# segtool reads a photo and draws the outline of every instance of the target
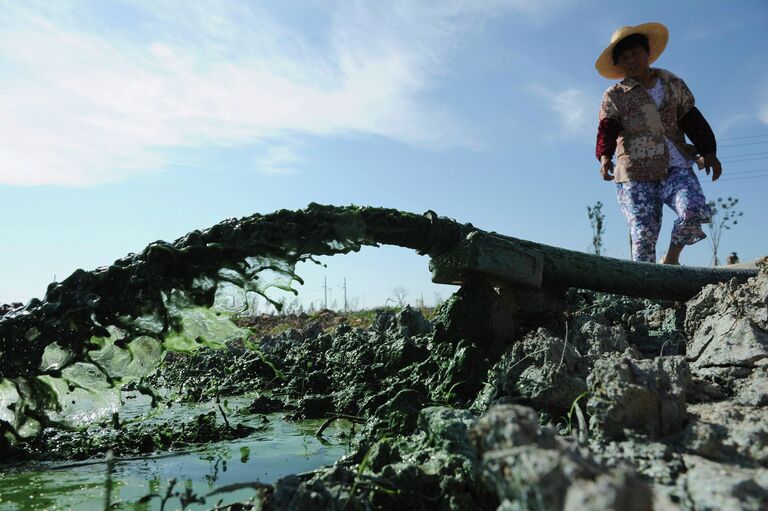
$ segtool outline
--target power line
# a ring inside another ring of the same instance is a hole
[[[718,139],[721,141],[727,141],[742,140],[760,138],[768,138],[768,133],[764,134],[754,135],[749,136],[733,137]]]
[[[754,162],[756,161],[761,163],[768,160],[764,157],[757,157],[753,158],[747,158],[739,160],[722,160],[721,163],[724,164],[728,164],[729,167],[733,165],[737,165],[743,163]]]
[[[768,155],[768,152],[759,152],[755,153],[746,153],[740,154],[724,155],[720,155],[720,157],[725,158],[736,158],[754,156],[763,156]]]
[[[763,179],[768,178],[768,174],[763,174],[761,175],[745,176],[729,177],[718,180],[721,181],[737,181],[744,180],[759,179]]]
[[[755,179],[759,178],[768,177],[768,172],[759,172],[754,174],[723,174],[723,180],[730,181],[739,179]]]
[[[744,146],[755,145],[768,144],[768,140],[763,140],[765,141],[752,142],[738,143],[734,144],[730,144],[720,145],[719,148],[728,147],[735,147]]]
[[[737,164],[745,162],[751,162],[756,161],[760,162],[768,160],[767,156],[757,156],[749,158],[731,159],[726,159],[720,160],[722,163]]]
[[[768,168],[764,168],[766,169],[761,169],[745,170],[729,172],[726,174],[731,175],[735,174],[740,175],[748,174],[763,173],[768,172]]]

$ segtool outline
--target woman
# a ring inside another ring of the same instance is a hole
[[[594,64],[599,73],[606,78],[623,80],[609,88],[603,95],[599,116],[596,155],[601,164],[600,170],[603,180],[616,180],[618,201],[630,228],[633,261],[656,262],[656,244],[660,229],[663,205],[667,204],[677,213],[668,250],[661,262],[667,264],[678,264],[682,248],[706,238],[700,224],[709,222],[712,215],[692,167],[698,153],[700,165],[715,182],[723,169],[716,155],[716,140],[709,125],[695,105],[694,97],[683,80],[668,71],[649,67],[666,48],[669,32],[661,23],[648,23],[632,27],[623,27],[613,34],[610,44]],[[613,153],[619,148],[616,166],[612,162]],[[695,145],[686,144],[685,134]]]

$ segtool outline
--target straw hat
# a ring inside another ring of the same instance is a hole
[[[600,74],[605,77],[611,79],[617,79],[624,78],[624,74],[618,66],[614,65],[613,60],[613,50],[617,43],[629,35],[638,34],[644,35],[648,38],[650,51],[649,59],[649,63],[654,62],[661,54],[664,50],[668,41],[669,33],[667,27],[660,23],[651,22],[635,26],[629,26],[621,27],[613,33],[610,44],[602,53],[595,63],[595,67]]]

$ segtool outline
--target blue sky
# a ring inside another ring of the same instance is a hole
[[[684,77],[719,139],[725,176],[715,184],[701,177],[708,198],[736,196],[744,213],[739,225],[724,235],[721,252],[736,250],[744,261],[768,253],[766,189],[768,179],[768,4],[764,0],[733,2],[708,1],[634,2],[516,0],[232,2],[134,1],[21,2],[0,0],[0,241],[0,303],[41,296],[54,275],[60,279],[77,268],[94,269],[160,238],[168,240],[227,218],[304,207],[310,202],[383,206],[418,212],[430,210],[482,228],[571,249],[586,250],[592,237],[585,206],[604,202],[607,255],[628,258],[627,228],[616,206],[614,185],[601,181],[593,151],[600,94],[612,83],[595,72],[593,64],[617,27],[652,21],[664,22],[672,33],[667,49],[655,65]],[[398,285],[428,303],[452,289],[430,284],[426,259],[400,248],[379,248],[326,260],[328,267],[300,267],[308,282],[300,291],[305,302],[319,302],[325,275],[334,300],[342,301],[341,283],[346,277],[350,301],[364,307],[384,303]],[[708,266],[712,249],[703,241],[682,254],[685,264]],[[666,210],[659,252],[668,244],[673,212]]]

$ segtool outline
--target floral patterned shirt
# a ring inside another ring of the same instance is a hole
[[[665,179],[670,161],[670,155],[666,142],[666,138],[674,145],[685,159],[691,160],[695,159],[696,149],[686,142],[678,121],[688,113],[695,105],[694,97],[683,80],[668,71],[661,69],[654,69],[663,87],[664,99],[658,108],[648,91],[634,79],[628,78],[610,87],[603,95],[599,116],[600,121],[607,118],[614,120],[620,127],[617,143],[617,162],[615,170],[615,180],[619,183],[633,181],[652,181]]]
[[[665,143],[670,156],[669,159],[668,167],[672,168],[673,167],[679,168],[692,167],[694,163],[693,161],[685,158],[671,141],[665,136]],[[662,105],[664,98],[664,89],[661,80],[657,78],[655,86],[647,90],[656,104],[657,108]]]

